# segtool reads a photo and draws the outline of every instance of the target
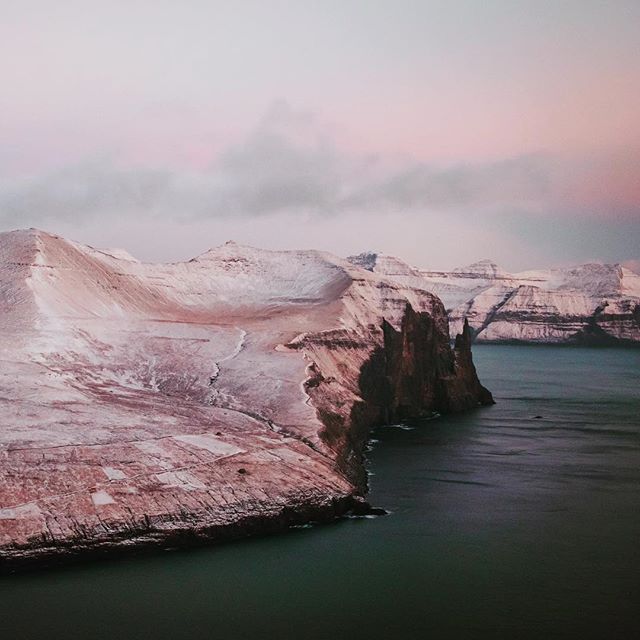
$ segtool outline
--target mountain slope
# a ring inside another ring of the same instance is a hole
[[[326,253],[311,251],[272,252],[227,243],[185,263],[142,264],[116,251],[100,251],[34,229],[0,234],[0,419],[0,558],[12,562],[155,544],[176,544],[225,539],[313,520],[329,519],[359,505],[366,484],[361,457],[368,430],[374,423],[442,411],[460,410],[492,401],[478,381],[470,355],[467,331],[455,350],[450,349],[447,319],[442,302],[427,292],[387,280]]]

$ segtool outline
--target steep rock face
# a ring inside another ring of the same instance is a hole
[[[398,260],[367,253],[348,259],[355,264],[361,262],[363,255],[367,256],[366,268],[385,277],[433,292],[442,299],[448,311],[452,335],[461,332],[464,322],[468,321],[475,340],[481,342],[575,343],[597,344],[635,344],[640,342],[640,325],[638,321],[640,305],[640,276],[619,265],[588,264],[566,269],[543,270],[509,274],[490,261],[483,261],[448,272],[423,271],[407,266],[401,267]]]
[[[101,251],[30,229],[0,235],[0,415],[0,558],[7,562],[75,555],[157,544],[196,543],[279,529],[300,522],[333,518],[358,504],[365,487],[361,455],[368,430],[374,423],[443,411],[463,410],[492,400],[477,380],[466,337],[450,350],[447,317],[442,303],[428,292],[382,278],[331,255],[312,251],[271,252],[228,243],[185,263],[150,266],[114,250]]]
[[[304,386],[323,423],[321,435],[336,454],[339,467],[362,489],[365,485],[364,467],[359,463],[370,425],[391,423],[414,417],[426,417],[438,412],[454,412],[494,403],[491,394],[479,382],[472,360],[467,328],[454,350],[450,349],[446,315],[440,300],[429,295],[419,305],[417,300],[412,301],[418,311],[407,300],[395,301],[400,304],[378,323],[369,323],[365,330],[343,329],[304,335],[289,346],[304,350],[313,363],[310,368],[311,375]]]

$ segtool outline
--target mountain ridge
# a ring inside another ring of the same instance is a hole
[[[452,334],[460,331],[466,319],[477,342],[499,342],[603,344],[623,344],[634,345],[640,343],[640,276],[620,264],[589,263],[572,267],[532,270],[510,274],[488,259],[448,271],[420,270],[409,265],[399,266],[400,260],[369,252],[348,258],[358,265],[367,255],[367,267],[380,275],[436,293],[443,301],[449,316]]]

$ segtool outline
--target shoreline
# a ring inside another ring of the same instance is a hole
[[[37,546],[32,547],[32,553],[25,549],[26,554],[0,559],[0,578],[63,568],[69,566],[159,554],[171,551],[187,551],[191,549],[217,546],[249,539],[282,534],[294,529],[306,526],[325,525],[339,522],[345,518],[386,515],[386,510],[371,506],[368,501],[354,493],[348,496],[327,498],[322,504],[310,504],[284,507],[279,513],[271,515],[259,514],[245,517],[231,524],[175,529],[169,532],[155,531],[141,532],[135,536],[123,536],[119,539],[112,536],[102,541],[85,544],[74,541],[66,541],[47,551]]]

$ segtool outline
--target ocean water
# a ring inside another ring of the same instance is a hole
[[[370,454],[371,502],[391,510],[391,515],[370,519],[355,519],[217,547],[136,557],[0,578],[0,639],[33,639],[259,639],[532,638],[640,638],[640,350],[499,346],[477,346],[474,353],[481,379],[495,393],[496,406],[424,422],[377,429]]]

